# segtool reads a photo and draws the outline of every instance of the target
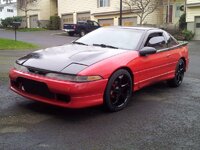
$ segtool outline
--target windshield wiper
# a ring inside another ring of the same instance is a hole
[[[108,48],[119,49],[119,48],[114,46],[103,44],[93,44],[93,46],[99,46],[104,48]]]
[[[81,42],[77,42],[75,41],[71,43],[76,44],[88,46],[89,45]]]

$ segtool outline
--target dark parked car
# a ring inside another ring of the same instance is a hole
[[[100,25],[95,21],[88,20],[86,21],[78,21],[77,24],[64,24],[63,26],[63,30],[67,32],[68,32],[69,35],[72,36],[75,34],[77,34],[81,36],[83,36],[88,33],[100,27]]]

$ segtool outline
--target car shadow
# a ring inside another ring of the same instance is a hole
[[[23,109],[28,109],[30,112],[30,110],[38,114],[39,113],[40,114],[49,116],[62,119],[62,120],[66,120],[74,122],[75,121],[79,121],[104,115],[104,114],[108,115],[117,114],[115,113],[111,113],[105,110],[106,109],[102,106],[98,106],[80,109],[71,109],[58,107],[42,103],[33,101],[31,102],[17,104],[21,107],[23,107]],[[165,83],[159,83],[148,87],[147,87],[133,93],[132,100],[131,100],[128,105],[124,110],[118,112],[116,112],[121,114],[133,112],[133,110],[136,114],[140,113],[143,104],[144,105],[147,101],[148,100],[144,100],[143,96],[145,95],[147,96],[152,94],[156,95],[157,94],[159,95],[160,92],[170,89]]]

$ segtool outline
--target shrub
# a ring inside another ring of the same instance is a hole
[[[23,21],[22,20],[22,18],[20,17],[8,17],[4,19],[1,21],[1,23],[3,28],[12,28],[12,24],[14,21],[19,22]]]
[[[60,17],[58,16],[51,16],[50,18],[50,22],[48,26],[48,29],[52,30],[56,30],[60,29]]]
[[[185,30],[182,31],[182,35],[184,36],[184,40],[185,40],[189,41],[193,39],[194,35],[195,34],[191,31],[189,31],[185,29]]]
[[[186,29],[187,28],[186,17],[186,13],[185,13],[180,17],[179,22],[179,29],[182,30]]]

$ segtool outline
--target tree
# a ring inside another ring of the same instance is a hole
[[[160,6],[161,0],[123,0],[123,5],[124,3],[125,7],[129,7],[127,8],[131,10],[129,11],[136,13],[137,15],[140,19],[140,26],[141,24],[142,26],[143,22],[148,15],[152,13]]]
[[[17,0],[17,5],[18,9],[24,12],[25,13],[26,23],[26,27],[27,29],[28,21],[28,12],[31,11],[38,11],[38,9],[36,8],[38,0]]]

